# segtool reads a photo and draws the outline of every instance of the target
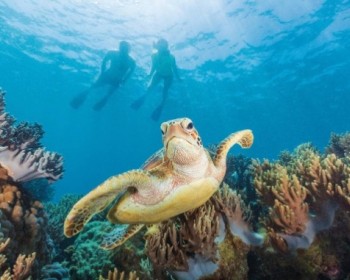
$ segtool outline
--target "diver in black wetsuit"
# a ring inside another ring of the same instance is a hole
[[[82,105],[86,98],[88,94],[91,90],[102,86],[109,85],[109,89],[106,95],[98,102],[93,106],[94,110],[99,110],[103,108],[106,104],[109,98],[119,87],[122,84],[130,77],[133,72],[135,68],[135,62],[133,58],[129,55],[130,48],[130,44],[125,41],[121,41],[119,45],[119,51],[109,51],[104,58],[102,62],[101,68],[101,72],[97,80],[92,84],[90,88],[82,92],[71,101],[71,106],[76,109]]]

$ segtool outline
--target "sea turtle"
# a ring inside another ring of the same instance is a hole
[[[116,227],[106,238],[102,246],[109,249],[118,246],[141,229],[143,225],[158,223],[202,205],[217,191],[224,177],[226,170],[226,157],[230,148],[237,143],[243,148],[248,148],[252,145],[253,137],[251,130],[244,130],[233,133],[220,143],[213,158],[209,154],[207,150],[203,147],[201,139],[191,120],[187,118],[179,118],[161,124],[162,139],[164,147],[148,159],[141,169],[132,170],[110,178],[86,195],[75,204],[66,218],[64,226],[65,236],[70,237],[80,232],[86,223],[97,213],[102,211],[113,202],[116,201],[109,211],[107,216],[110,222],[126,225]]]

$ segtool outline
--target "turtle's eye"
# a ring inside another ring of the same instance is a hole
[[[181,126],[185,129],[190,131],[191,130],[194,128],[193,123],[190,119],[186,118],[181,122]]]
[[[191,130],[193,129],[193,123],[191,122],[189,122],[186,127],[186,129]]]
[[[167,129],[167,124],[163,123],[163,125],[162,123],[160,127],[162,135],[164,135],[166,133]]]

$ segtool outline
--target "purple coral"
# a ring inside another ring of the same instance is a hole
[[[57,154],[57,153],[45,151],[39,141],[42,137],[44,132],[42,128],[39,124],[31,124],[24,122],[15,125],[15,118],[14,118],[5,112],[5,103],[4,96],[5,92],[0,89],[0,164],[8,171],[8,175],[15,181],[22,182],[40,178],[45,178],[52,182],[61,178],[63,174],[63,157]]]

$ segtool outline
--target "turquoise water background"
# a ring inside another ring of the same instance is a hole
[[[230,133],[245,128],[251,128],[255,135],[255,143],[250,150],[233,149],[233,153],[239,153],[256,158],[276,158],[282,150],[292,150],[301,143],[311,142],[323,151],[332,132],[342,133],[350,130],[350,1],[328,0],[259,1],[187,0],[120,1],[64,0],[51,1],[37,0],[0,0],[0,85],[6,92],[7,111],[19,121],[37,122],[44,126],[45,134],[42,141],[48,150],[58,152],[65,157],[65,177],[55,184],[57,197],[65,193],[85,193],[110,176],[140,166],[146,158],[161,147],[160,122],[186,116],[192,119],[206,145],[217,143]],[[92,108],[93,104],[102,97],[106,89],[93,92],[81,108],[74,110],[69,104],[72,98],[90,85],[98,75],[103,56],[108,50],[117,48],[120,40],[128,40],[132,46],[131,55],[136,59],[137,67],[131,79],[114,95],[102,111],[96,113]],[[152,93],[138,112],[130,108],[131,103],[146,91],[153,44],[160,36],[169,40],[171,52],[175,55],[182,80],[174,83],[159,122],[152,121],[150,115],[161,99],[161,87]]]

